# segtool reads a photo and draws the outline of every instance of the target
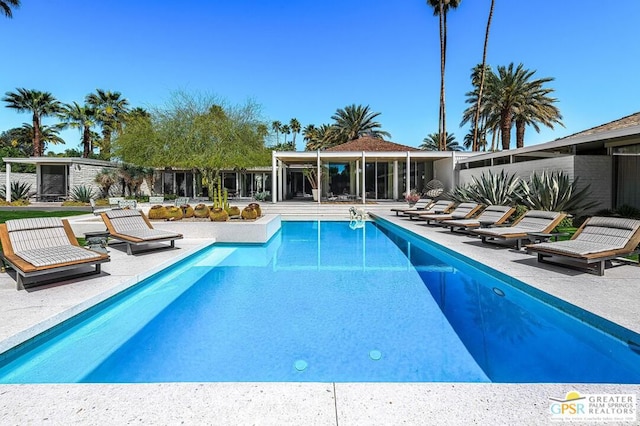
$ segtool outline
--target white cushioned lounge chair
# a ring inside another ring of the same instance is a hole
[[[566,215],[565,213],[536,210],[529,210],[515,222],[512,226],[504,227],[486,228],[473,230],[472,233],[481,237],[483,243],[487,242],[506,241],[515,241],[518,251],[522,248],[523,241],[531,241],[531,234],[548,234],[559,224]]]
[[[471,219],[446,219],[439,223],[443,226],[449,227],[451,231],[458,230],[464,230],[501,225],[515,212],[515,207],[496,205],[490,205],[482,211],[482,213],[475,218]]]
[[[107,254],[97,252],[80,247],[67,220],[63,220],[59,218],[31,218],[25,219],[9,220],[0,225],[0,239],[2,246],[4,261],[10,265],[16,272],[17,290],[24,289],[24,279],[34,277],[47,275],[60,271],[78,268],[82,266],[91,265],[95,266],[93,273],[101,273],[101,264],[110,260]]]
[[[473,217],[481,207],[481,205],[476,203],[460,203],[454,210],[449,213],[437,214],[427,214],[419,215],[418,219],[427,221],[428,225],[434,222],[438,222],[445,220],[461,219],[465,219]]]
[[[538,262],[561,264],[573,267],[579,267],[598,275],[603,275],[605,267],[608,261],[637,252],[640,241],[640,220],[610,217],[596,217],[589,218],[577,231],[570,240],[535,244],[526,246],[526,250],[537,254]],[[556,258],[562,261],[552,261],[547,258]]]
[[[420,199],[413,207],[407,208],[395,208],[389,209],[397,214],[395,215],[398,216],[407,212],[411,212],[422,211],[428,210],[435,202],[431,199]]]
[[[127,254],[132,255],[132,246],[166,241],[170,241],[170,247],[175,247],[175,240],[183,238],[182,234],[162,230],[154,229],[149,220],[141,211],[134,209],[124,209],[120,210],[112,210],[101,214],[104,222],[111,237],[124,242],[127,244]]]
[[[439,214],[443,214],[449,212],[456,204],[452,201],[448,200],[439,200],[436,202],[426,210],[406,212],[405,215],[412,219],[416,219],[423,215]]]

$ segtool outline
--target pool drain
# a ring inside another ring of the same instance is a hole
[[[382,355],[380,351],[376,350],[371,350],[369,353],[369,357],[373,360],[380,360]]]
[[[302,360],[297,360],[296,362],[295,360],[294,366],[297,371],[304,371],[307,367],[308,365],[306,361]]]

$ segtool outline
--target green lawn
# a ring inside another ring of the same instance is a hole
[[[4,223],[6,220],[19,219],[29,218],[52,217],[63,217],[87,214],[89,212],[83,211],[65,211],[61,210],[51,211],[29,210],[13,210],[9,211],[0,211],[0,223]]]

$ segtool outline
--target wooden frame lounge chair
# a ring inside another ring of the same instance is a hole
[[[620,257],[639,252],[638,247],[640,243],[640,220],[610,217],[592,217],[583,223],[570,240],[553,242],[546,242],[525,246],[527,252],[537,253],[538,262],[541,262],[581,268],[598,275],[604,275],[605,264],[610,261]],[[556,257],[564,261],[549,261],[549,257]]]
[[[134,209],[123,209],[121,210],[112,210],[101,214],[103,220],[111,237],[126,243],[128,256],[132,254],[132,246],[166,241],[170,241],[170,248],[175,247],[175,240],[183,238],[182,234],[162,230],[154,229],[149,220],[141,211]]]
[[[531,242],[532,234],[545,235],[550,234],[566,215],[565,213],[536,210],[529,210],[512,225],[513,226],[477,229],[470,232],[481,238],[483,243],[500,241],[515,241],[517,250],[522,249],[522,242],[526,240]]]
[[[397,214],[395,215],[398,216],[407,212],[424,211],[429,209],[435,202],[431,199],[420,199],[413,207],[407,208],[395,208],[389,209]]]
[[[502,225],[515,211],[515,207],[496,205],[490,205],[482,211],[480,215],[472,219],[446,219],[441,221],[439,225],[449,227],[452,232],[455,230],[466,230],[484,227]]]
[[[444,220],[463,219],[467,219],[473,217],[481,207],[481,205],[477,203],[460,203],[454,210],[449,213],[439,214],[427,214],[419,215],[417,219],[427,221],[427,224],[431,224],[433,222],[439,222]]]
[[[407,212],[404,214],[412,220],[418,218],[423,215],[441,214],[448,213],[455,205],[454,201],[446,200],[439,200],[428,209],[429,210],[424,210]]]
[[[16,284],[18,290],[24,289],[24,279],[34,277],[46,275],[56,272],[72,269],[88,265],[95,265],[95,270],[90,273],[101,273],[101,264],[110,260],[109,255],[80,247],[76,238],[67,220],[56,218],[31,218],[23,219],[9,220],[0,225],[0,239],[3,251],[3,258],[16,272]]]

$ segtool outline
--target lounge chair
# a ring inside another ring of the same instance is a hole
[[[150,196],[149,199],[149,203],[152,205],[162,205],[164,202],[164,196]]]
[[[493,205],[489,205],[478,217],[471,219],[446,219],[439,222],[443,226],[449,227],[451,231],[458,230],[468,230],[483,227],[487,227],[501,225],[515,212],[515,208],[509,206]]]
[[[109,206],[101,207],[97,206],[96,202],[94,199],[90,199],[90,204],[92,209],[92,213],[95,215],[99,215],[104,212],[111,210],[115,208],[121,208],[119,207],[113,207]]]
[[[515,241],[517,250],[522,249],[522,242],[526,240],[531,242],[532,234],[548,234],[557,226],[566,215],[565,213],[537,210],[529,210],[511,226],[507,227],[501,227],[477,229],[470,232],[481,238],[483,243],[500,241]]]
[[[606,263],[617,258],[638,252],[638,246],[640,242],[640,220],[609,217],[591,217],[577,231],[570,240],[535,244],[526,246],[526,250],[537,254],[538,261],[542,262],[582,268],[598,275],[603,275]],[[557,262],[548,260],[549,257],[556,257],[566,262]]]
[[[397,214],[395,215],[398,216],[407,212],[411,212],[428,210],[435,202],[431,199],[420,199],[413,207],[407,208],[395,208],[389,209]]]
[[[175,247],[175,240],[183,238],[182,234],[175,233],[162,230],[154,229],[149,220],[141,211],[134,209],[124,209],[120,210],[113,210],[102,213],[101,215],[111,237],[126,243],[128,256],[132,254],[132,246],[166,241],[170,241],[170,248]]]
[[[467,219],[473,217],[481,207],[481,205],[477,203],[460,203],[454,210],[449,213],[437,214],[422,214],[418,216],[418,219],[427,221],[427,224],[431,224],[433,222],[440,222],[444,220],[463,219]]]
[[[190,198],[188,197],[179,197],[174,200],[174,206],[179,207],[183,205],[189,204]]]
[[[412,220],[418,218],[422,215],[438,214],[442,214],[446,213],[450,210],[455,206],[455,202],[448,200],[439,200],[427,210],[415,211],[404,213]]]
[[[67,220],[56,218],[31,218],[25,219],[7,220],[5,224],[0,224],[0,239],[2,246],[4,261],[10,265],[16,272],[16,284],[18,290],[24,289],[24,279],[34,277],[46,275],[56,272],[67,270],[89,265],[95,265],[95,270],[90,273],[101,273],[101,264],[110,260],[108,255],[80,247]]]

